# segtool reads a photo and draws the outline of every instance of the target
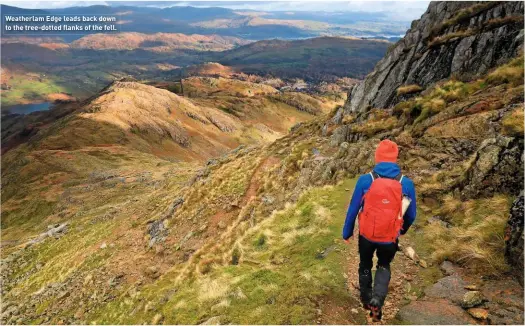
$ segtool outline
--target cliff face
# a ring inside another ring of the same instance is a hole
[[[371,108],[388,108],[407,98],[403,94],[398,95],[398,88],[402,86],[415,85],[412,90],[407,90],[405,95],[426,87],[438,81],[451,76],[471,79],[485,73],[490,69],[507,61],[519,52],[523,44],[523,24],[524,6],[523,2],[431,2],[427,10],[420,19],[413,22],[405,37],[396,43],[363,82],[352,89],[344,108],[346,113],[367,110]]]

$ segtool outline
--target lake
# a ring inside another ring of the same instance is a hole
[[[32,112],[49,110],[52,106],[52,102],[42,102],[44,103],[22,104],[7,106],[2,106],[2,114],[12,113],[19,114],[28,114]]]

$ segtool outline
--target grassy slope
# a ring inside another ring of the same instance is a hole
[[[273,141],[287,133],[293,125],[302,121],[310,120],[312,116],[319,116],[328,113],[337,105],[342,105],[342,100],[335,100],[322,96],[315,97],[310,95],[294,92],[280,93],[270,86],[231,79],[219,78],[208,78],[192,77],[185,80],[184,85],[184,93],[195,103],[203,107],[211,107],[218,108],[223,112],[239,119],[244,122],[244,127],[234,132],[234,136],[238,142],[251,144],[269,140]]]
[[[131,86],[115,87],[114,91],[93,101],[86,107],[89,113],[75,114],[42,128],[40,135],[28,144],[24,144],[3,157],[3,168],[2,211],[2,235],[5,240],[18,239],[29,230],[34,232],[53,222],[67,219],[76,214],[82,201],[73,204],[74,210],[58,206],[61,194],[68,193],[70,186],[78,187],[78,183],[88,187],[94,182],[92,174],[108,173],[111,180],[109,187],[115,186],[112,182],[126,174],[127,169],[133,170],[136,163],[152,172],[154,164],[165,164],[158,157],[174,161],[182,160],[192,162],[219,155],[242,144],[257,144],[275,140],[283,135],[295,123],[311,119],[312,115],[280,102],[272,106],[264,96],[254,96],[244,99],[245,105],[240,106],[241,119],[216,109],[234,98],[236,104],[242,104],[243,99],[234,95],[237,91],[250,92],[254,85],[246,82],[234,92],[225,85],[222,89],[227,93],[220,97],[211,99],[203,94],[194,100],[196,104],[206,104],[202,107],[195,106],[192,102],[165,91],[146,86],[136,90]],[[190,147],[184,147],[177,143],[177,133],[187,134],[191,142]],[[234,128],[232,132],[223,132],[208,120],[208,116],[213,121]],[[159,107],[151,106],[146,114],[140,106],[149,101]],[[164,105],[172,107],[174,112],[167,114]],[[117,186],[125,186],[127,181],[115,182]],[[267,117],[279,115],[283,118],[276,120]],[[116,187],[115,194],[127,191]],[[207,124],[186,115],[187,114],[198,117]],[[185,130],[178,127],[181,122]],[[125,109],[120,105],[127,102]],[[177,118],[178,124],[171,125]],[[48,220],[49,215],[56,216]]]
[[[200,274],[186,279],[176,286],[177,291],[173,293],[173,273],[168,273],[154,283],[143,288],[140,295],[130,300],[120,298],[92,316],[97,323],[133,323],[152,320],[157,313],[161,313],[166,324],[191,324],[200,323],[213,316],[220,316],[220,323],[249,324],[301,324],[310,323],[314,320],[319,299],[326,296],[342,305],[353,301],[345,287],[345,270],[343,244],[337,241],[349,193],[344,189],[353,187],[355,180],[348,180],[336,186],[313,190],[302,196],[297,203],[271,216],[247,231],[242,237],[235,240],[234,259],[239,259],[238,265],[219,265],[213,264]],[[323,259],[319,253],[329,248],[333,251]],[[142,308],[148,304],[156,308],[150,310]],[[363,322],[362,318],[353,322]]]

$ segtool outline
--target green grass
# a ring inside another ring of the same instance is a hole
[[[3,212],[2,217],[1,225],[4,230],[8,228],[19,227],[29,222],[37,220],[41,220],[50,215],[53,211],[57,203],[40,199],[36,199],[31,201],[24,201],[20,208],[12,211]]]
[[[27,78],[17,76],[7,82],[12,88],[6,91],[2,91],[1,102],[2,106],[14,105],[24,101],[43,101],[46,99],[46,95],[53,93],[65,92],[67,90],[63,87],[58,85],[53,79],[43,78],[42,81],[36,80],[30,80]]]
[[[201,323],[214,316],[220,316],[220,323],[247,324],[309,324],[314,323],[318,301],[326,297],[340,305],[346,305],[353,301],[344,285],[346,265],[342,242],[338,242],[350,193],[344,189],[353,188],[356,180],[347,180],[339,185],[313,189],[302,196],[296,204],[265,219],[238,240],[234,250],[239,260],[238,264],[213,264],[205,275],[194,275],[182,284],[175,284],[172,273],[168,273],[152,285],[143,288],[141,296],[133,301],[126,297],[120,298],[92,316],[91,320],[100,323],[127,323],[150,322],[157,311],[163,315],[165,323],[188,324]],[[318,254],[326,249],[336,247],[326,257],[322,258]],[[156,307],[155,311],[145,311],[144,307],[148,301]]]

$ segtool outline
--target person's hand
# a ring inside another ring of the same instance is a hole
[[[351,237],[347,239],[344,239],[344,241],[346,244],[350,244],[350,241],[354,238],[352,237]]]

